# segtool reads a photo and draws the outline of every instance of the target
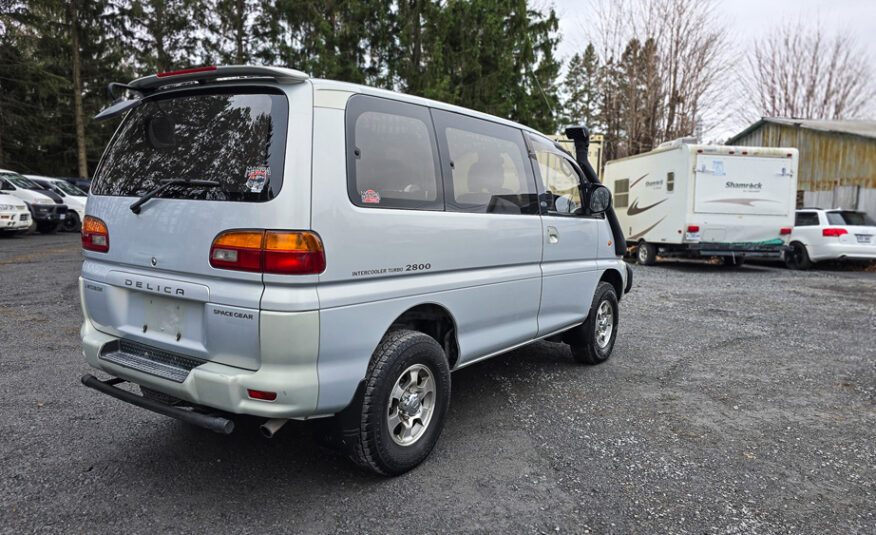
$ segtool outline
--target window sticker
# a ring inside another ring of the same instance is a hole
[[[380,194],[371,189],[361,192],[361,198],[363,203],[374,204],[380,204]]]
[[[723,161],[719,160],[713,160],[713,176],[725,176]]]
[[[245,172],[246,182],[246,186],[252,193],[261,193],[271,173],[269,166],[256,166],[254,167],[247,167]]]

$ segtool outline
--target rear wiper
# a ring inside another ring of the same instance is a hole
[[[135,214],[139,214],[141,210],[142,205],[171,186],[178,185],[189,187],[216,187],[220,185],[220,182],[209,180],[195,180],[177,178],[161,180],[161,185],[148,192],[130,205],[130,210]]]

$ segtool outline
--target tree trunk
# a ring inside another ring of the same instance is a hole
[[[235,5],[235,22],[236,58],[236,64],[240,65],[244,64],[243,52],[243,46],[245,26],[246,8],[244,0],[238,0]]]
[[[82,97],[81,65],[78,30],[78,9],[77,0],[71,0],[68,5],[71,34],[72,56],[72,66],[74,101],[74,113],[76,133],[78,164],[78,171],[80,178],[88,178],[87,160],[85,140],[84,117]]]

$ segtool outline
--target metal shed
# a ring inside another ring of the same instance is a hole
[[[798,206],[857,209],[867,212],[872,216],[876,216],[876,120],[815,120],[772,118],[765,117],[729,139],[726,145],[780,147],[794,147],[799,149],[798,194]]]

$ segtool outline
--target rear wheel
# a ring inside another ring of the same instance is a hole
[[[791,250],[784,253],[784,260],[787,267],[791,269],[800,270],[804,270],[810,268],[812,264],[805,246],[797,241],[790,244]]]
[[[357,444],[353,457],[354,461],[378,473],[385,475],[399,475],[419,465],[430,453],[437,441],[442,429],[450,398],[450,373],[448,363],[441,346],[431,337],[420,332],[408,330],[395,330],[386,335],[375,352],[367,373]]]
[[[36,227],[39,232],[45,234],[49,234],[54,233],[58,230],[59,222],[42,221],[36,223]]]
[[[599,364],[606,361],[610,356],[617,336],[618,320],[618,299],[614,288],[609,282],[599,282],[586,322],[571,331],[567,339],[571,348],[574,358],[579,362],[592,365]]]
[[[63,223],[63,230],[70,232],[77,232],[81,230],[81,223],[78,214],[75,212],[70,211],[67,214],[65,219]]]
[[[656,257],[657,249],[655,245],[643,241],[638,244],[637,251],[637,262],[641,265],[654,265],[656,262]]]

